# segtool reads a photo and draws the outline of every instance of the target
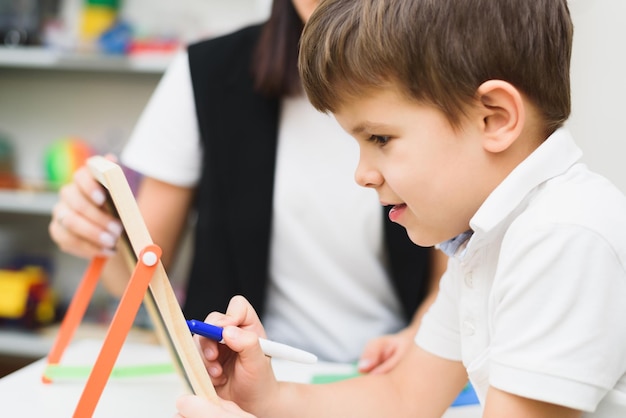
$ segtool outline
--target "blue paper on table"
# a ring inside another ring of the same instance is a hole
[[[326,374],[317,374],[312,377],[311,383],[319,384],[330,383],[351,378],[361,375],[356,369],[350,373],[342,373],[336,374],[332,373]],[[451,407],[480,404],[475,392],[471,384],[467,382],[467,384],[452,404]]]
[[[479,401],[475,392],[471,384],[469,382],[455,400],[452,404],[453,407],[458,406],[472,405],[479,404]]]

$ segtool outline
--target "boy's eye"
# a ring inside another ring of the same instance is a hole
[[[373,143],[379,145],[384,145],[389,142],[390,138],[390,136],[380,135],[371,135],[368,140]]]

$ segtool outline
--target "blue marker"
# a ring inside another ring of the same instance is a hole
[[[317,363],[317,358],[314,354],[283,344],[267,340],[259,337],[259,342],[263,352],[266,356],[303,363]],[[223,343],[223,338],[222,336],[223,328],[216,326],[197,320],[187,320],[188,327],[192,333]]]

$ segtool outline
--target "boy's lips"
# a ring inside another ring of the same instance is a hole
[[[393,222],[399,222],[399,219],[404,212],[406,208],[406,204],[398,204],[393,206],[389,212],[389,219]]]

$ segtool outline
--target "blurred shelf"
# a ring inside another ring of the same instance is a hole
[[[54,343],[59,328],[59,324],[55,324],[36,331],[18,330],[4,328],[0,327],[0,355],[11,355],[23,357],[41,358],[47,355]],[[94,339],[104,341],[109,326],[105,324],[97,324],[86,321],[81,323],[71,341],[76,341],[86,339]],[[128,342],[138,342],[148,344],[160,344],[154,332],[155,331],[134,327],[130,331],[125,340]]]
[[[107,72],[162,74],[174,55],[170,53],[148,53],[135,56],[126,56],[106,55],[95,53],[73,53],[39,47],[0,47],[0,67],[5,67],[39,69],[48,69]]]
[[[41,333],[24,331],[8,330],[0,328],[0,354],[5,355],[11,355],[25,357],[40,358],[46,356],[51,348],[54,341],[54,336],[49,335],[45,335]]]
[[[53,207],[58,199],[58,192],[50,192],[15,190],[0,190],[0,213],[15,213],[39,215],[50,215]]]

